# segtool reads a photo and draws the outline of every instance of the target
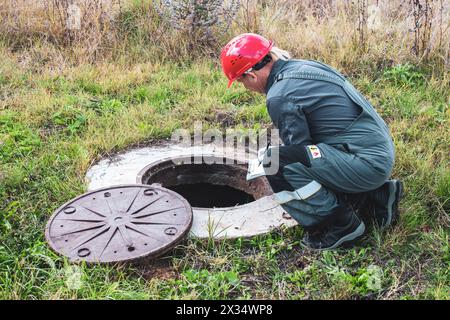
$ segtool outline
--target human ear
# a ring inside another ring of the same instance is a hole
[[[255,72],[250,72],[246,74],[247,78],[248,76],[252,82],[256,82],[258,77],[257,76]]]

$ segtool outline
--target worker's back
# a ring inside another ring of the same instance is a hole
[[[285,145],[311,143],[315,144],[324,143],[362,157],[382,171],[392,167],[394,159],[394,148],[389,131],[385,123],[366,99],[339,73],[328,66],[315,61],[297,60],[284,61],[279,59],[274,65],[269,77],[266,89],[268,111],[275,125],[280,131],[280,137]]]

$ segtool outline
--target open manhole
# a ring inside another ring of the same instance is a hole
[[[103,159],[89,169],[86,175],[89,191],[114,185],[129,184],[159,184],[185,198],[192,207],[193,219],[190,236],[200,238],[226,238],[249,237],[266,233],[281,226],[290,227],[297,224],[272,198],[273,193],[266,178],[263,177],[246,182],[247,165],[246,160],[248,155],[238,153],[234,148],[217,148],[211,144],[207,144],[200,146],[181,146],[169,142],[149,147],[133,149],[110,158]],[[191,159],[190,165],[186,160]],[[230,158],[237,159],[232,162]]]
[[[233,207],[249,203],[268,195],[272,193],[269,185],[266,179],[260,178],[249,181],[246,180],[247,167],[231,159],[223,157],[210,156],[202,159],[201,163],[196,163],[192,158],[187,164],[184,157],[178,157],[159,161],[149,165],[142,169],[137,178],[137,182],[143,184],[151,184],[155,183],[160,184],[165,188],[171,189],[182,196],[189,202],[191,206],[201,208],[220,208]]]

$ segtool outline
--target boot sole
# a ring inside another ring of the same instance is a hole
[[[400,201],[400,200],[403,196],[403,184],[401,181],[397,180],[393,180],[391,184],[390,182],[389,189],[389,193],[390,195],[388,201],[388,216],[387,220],[382,227],[383,230],[391,225],[394,225],[398,220],[399,216],[398,209],[398,205]]]
[[[365,230],[365,226],[364,222],[361,221],[361,222],[357,228],[352,233],[348,234],[337,241],[336,243],[329,247],[323,248],[318,249],[309,247],[309,246],[302,242],[300,242],[300,245],[304,247],[312,250],[319,251],[335,249],[339,247],[345,243],[354,241],[361,237],[363,235],[364,235]]]

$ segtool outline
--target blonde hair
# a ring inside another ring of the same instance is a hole
[[[279,59],[284,60],[288,60],[292,58],[291,54],[287,51],[274,46],[271,50],[270,53]]]

